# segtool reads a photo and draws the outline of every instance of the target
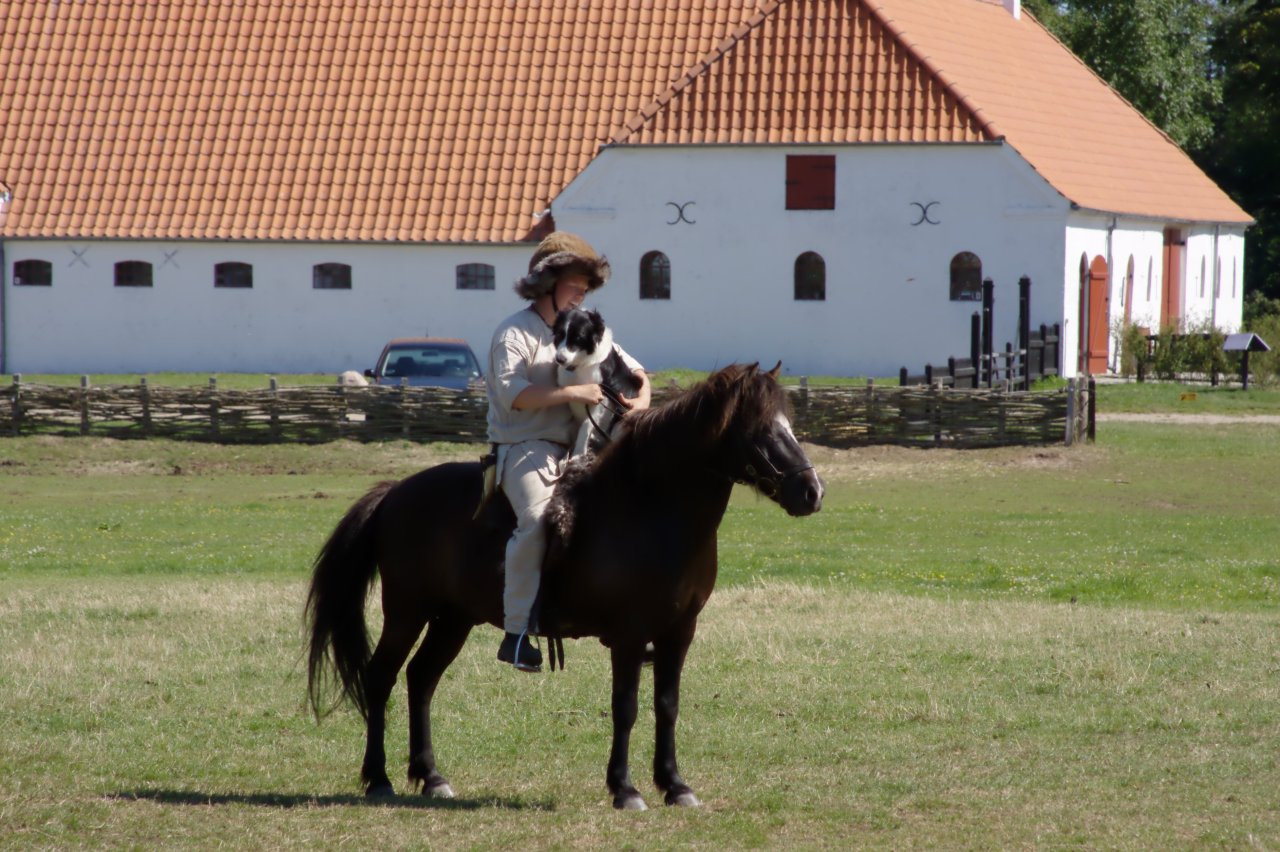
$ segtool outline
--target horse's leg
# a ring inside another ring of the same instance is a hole
[[[425,615],[409,615],[393,616],[388,613],[380,638],[365,670],[363,679],[368,711],[367,722],[367,740],[361,775],[366,785],[366,795],[372,797],[394,795],[394,790],[386,772],[385,743],[385,710],[399,671],[426,623]]]
[[[409,664],[407,671],[409,723],[409,754],[408,777],[411,785],[416,786],[420,784],[424,795],[445,798],[454,798],[454,792],[445,778],[437,771],[431,738],[430,723],[430,707],[434,693],[443,673],[456,657],[465,643],[471,629],[471,624],[442,616],[432,619],[422,645]]]
[[[696,806],[702,804],[679,775],[676,756],[675,729],[678,713],[680,680],[687,650],[692,640],[696,626],[696,618],[692,618],[670,634],[655,642],[654,674],[655,738],[654,773],[653,777],[655,784],[665,795],[667,805]]]
[[[642,797],[631,781],[628,764],[630,735],[637,715],[637,696],[643,651],[642,647],[611,648],[613,676],[612,697],[613,737],[606,778],[608,787],[613,796],[614,808],[630,810],[647,810]]]

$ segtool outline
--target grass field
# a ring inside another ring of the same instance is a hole
[[[1101,427],[1097,445],[973,451],[812,450],[830,490],[822,513],[799,521],[740,488],[722,528],[721,580],[689,657],[680,724],[681,768],[707,807],[623,815],[610,810],[602,779],[609,735],[607,655],[592,641],[568,643],[568,673],[525,677],[492,662],[498,632],[483,627],[445,678],[436,710],[437,753],[460,798],[441,805],[409,796],[366,806],[356,783],[363,727],[346,709],[317,726],[303,708],[300,610],[310,558],[347,505],[370,484],[477,448],[402,444],[250,447],[44,438],[0,439],[0,784],[0,834],[6,846],[563,847],[1187,847],[1274,848],[1280,845],[1280,488],[1279,427],[1251,425],[1185,427],[1126,423]],[[393,779],[403,774],[405,726],[401,685],[387,740]],[[653,716],[642,712],[631,757],[637,782],[648,777]]]

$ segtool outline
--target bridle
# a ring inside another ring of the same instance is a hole
[[[779,495],[789,480],[814,468],[813,463],[806,461],[785,470],[780,470],[759,446],[754,444],[750,447],[758,457],[761,464],[761,469],[751,462],[746,465],[741,476],[733,478],[735,482],[753,487],[770,499]]]
[[[759,466],[749,461],[740,474],[732,475],[709,465],[708,469],[727,481],[752,487],[768,498],[776,498],[782,491],[789,480],[814,468],[813,464],[807,460],[784,470],[779,469],[769,458],[765,451],[753,443],[749,449],[758,457]]]

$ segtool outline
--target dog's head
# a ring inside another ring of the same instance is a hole
[[[556,346],[556,363],[565,369],[574,370],[584,365],[594,363],[607,355],[606,347],[602,346],[607,334],[606,326],[598,311],[576,308],[560,311],[553,326],[553,340]]]

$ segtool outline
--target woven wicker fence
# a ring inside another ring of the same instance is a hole
[[[213,382],[209,388],[152,387],[146,384],[68,387],[23,383],[15,377],[14,383],[0,386],[0,435],[60,434],[131,438],[158,437],[231,443],[324,442],[338,439],[485,442],[487,401],[482,387],[463,391],[426,387],[271,387],[261,390],[219,390]],[[1067,389],[1032,392],[887,386],[791,388],[798,437],[814,443],[837,447],[877,444],[965,447],[1071,442],[1083,429],[1081,394],[1072,383]],[[676,392],[673,388],[654,388],[655,405]]]

